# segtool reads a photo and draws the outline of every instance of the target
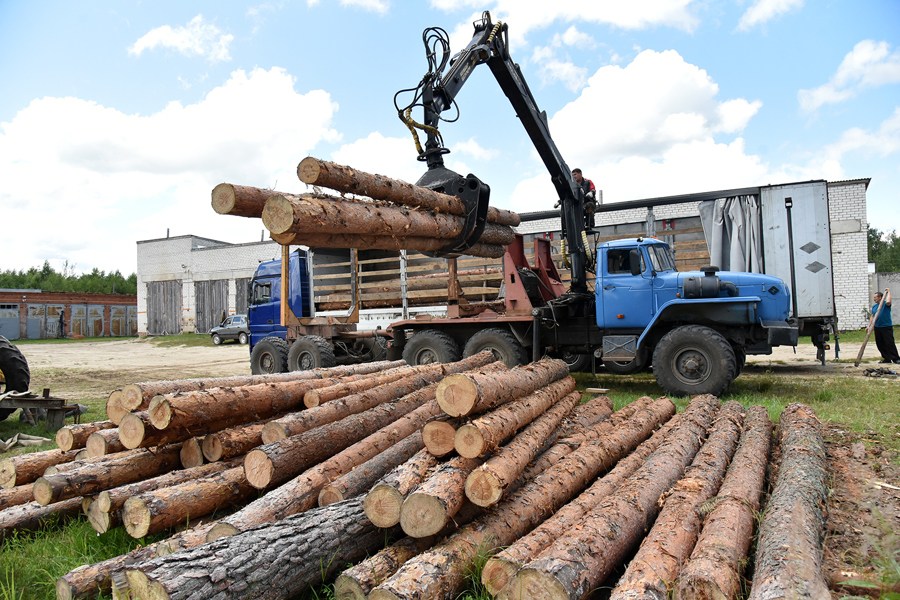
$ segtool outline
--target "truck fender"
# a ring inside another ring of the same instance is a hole
[[[737,324],[757,324],[759,320],[756,314],[756,304],[762,300],[757,296],[739,296],[731,297],[696,299],[674,299],[664,304],[653,317],[638,339],[637,350],[643,349],[643,345],[649,334],[667,322],[680,321],[690,322],[690,317],[697,314],[702,310],[704,315],[720,323],[732,325]]]

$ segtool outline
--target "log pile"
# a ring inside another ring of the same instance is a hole
[[[608,397],[583,402],[563,362],[549,359],[508,370],[487,352],[454,364],[407,368],[394,378],[386,365],[368,374],[321,371],[316,377],[274,382],[249,381],[224,391],[207,386],[175,390],[143,384],[156,397],[176,429],[193,427],[185,417],[198,398],[257,398],[253,388],[265,385],[270,397],[262,403],[248,400],[239,419],[220,406],[205,405],[195,435],[166,444],[78,459],[73,456],[93,435],[109,441],[119,429],[106,422],[73,426],[62,438],[71,448],[21,456],[0,464],[7,488],[0,492],[0,535],[36,528],[50,515],[72,518],[83,514],[99,534],[121,526],[135,538],[208,519],[163,541],[110,560],[77,568],[56,582],[59,599],[89,597],[112,590],[114,597],[171,598],[268,598],[296,596],[309,586],[334,581],[335,599],[447,599],[457,597],[480,557],[489,559],[477,575],[492,597],[578,599],[600,586],[614,588],[610,598],[736,598],[748,584],[742,580],[758,514],[764,511],[751,597],[769,597],[797,588],[813,598],[828,591],[821,574],[822,510],[827,492],[823,445],[814,414],[805,405],[790,405],[781,416],[781,461],[768,507],[760,505],[767,470],[772,426],[765,409],[696,396],[679,416],[669,399],[639,398],[614,412]],[[425,439],[426,424],[450,427],[453,449],[431,453]],[[265,426],[286,418],[300,424],[269,443],[262,438]],[[184,448],[190,446],[195,460],[209,446],[204,465],[186,466]],[[309,390],[326,390],[315,407],[304,408],[304,397]],[[131,413],[154,430],[149,403]],[[224,429],[209,433],[209,415]],[[325,382],[303,391],[309,381]]]

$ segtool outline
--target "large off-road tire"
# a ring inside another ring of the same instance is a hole
[[[251,374],[270,374],[286,372],[287,366],[287,358],[289,347],[287,341],[281,338],[273,337],[266,337],[254,346],[250,356],[251,370]]]
[[[463,357],[469,357],[485,350],[490,350],[497,360],[501,360],[510,368],[529,363],[528,356],[526,350],[510,332],[499,328],[492,328],[482,330],[473,335],[466,344],[463,353]]]
[[[17,347],[4,337],[0,335],[0,369],[6,382],[0,386],[0,394],[9,391],[28,392],[30,384],[30,370],[25,358]],[[0,409],[0,421],[5,420],[16,409]]]
[[[455,362],[460,360],[460,352],[458,344],[448,335],[438,330],[424,330],[415,334],[406,344],[403,350],[403,359],[410,365],[417,365]]]
[[[746,362],[746,353],[743,347],[733,343],[731,345],[735,355],[736,363],[736,373],[735,377],[740,374],[745,366]]]
[[[653,356],[653,372],[659,384],[669,396],[688,396],[696,394],[712,394],[720,397],[737,375],[737,363],[734,352],[729,342],[718,332],[710,328],[697,325],[685,325],[672,330],[665,335],[656,346]]]
[[[318,368],[326,368],[335,366],[336,362],[333,347],[324,337],[308,335],[299,338],[291,345],[287,359],[288,371],[300,371]]]

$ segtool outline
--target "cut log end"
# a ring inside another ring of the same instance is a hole
[[[101,534],[106,532],[110,529],[111,523],[110,513],[97,509],[91,510],[89,509],[87,513],[87,517],[90,524],[94,529],[96,531]]]
[[[119,437],[122,444],[128,449],[134,449],[139,447],[145,436],[145,428],[141,418],[132,413],[128,413],[122,418],[119,427]]]
[[[171,404],[163,395],[156,395],[151,401],[147,410],[151,425],[157,429],[162,430],[166,429],[171,423],[173,416],[173,412]]]
[[[150,599],[150,592],[149,579],[142,571],[134,570],[126,570],[126,580],[131,593],[130,596],[135,598]]]
[[[85,444],[85,448],[89,457],[100,457],[106,455],[108,446],[106,438],[99,433],[95,432],[89,436]]]
[[[202,453],[208,462],[215,462],[221,459],[224,451],[221,441],[214,433],[205,437],[202,444]]]
[[[570,600],[566,589],[555,577],[537,570],[529,569],[521,569],[511,583],[501,594],[500,598],[509,599],[528,598],[534,600]]]
[[[423,441],[425,446],[431,454],[437,457],[441,457],[451,452],[454,448],[454,442],[456,431],[452,424],[442,421],[431,421],[424,426],[422,432]]]
[[[483,569],[481,579],[483,585],[492,596],[496,596],[512,579],[520,567],[509,561],[498,558],[492,558],[488,560]]]
[[[57,600],[74,600],[77,590],[63,578],[59,578],[56,582],[55,589],[56,587],[56,594]]]
[[[465,494],[470,501],[479,506],[486,507],[490,506],[498,502],[502,495],[503,489],[501,483],[493,473],[483,470],[475,470],[468,477],[465,484]]]
[[[99,494],[93,499],[93,504],[97,504],[97,509],[104,512],[108,512],[112,509],[112,504],[110,495],[108,491],[104,491]]]
[[[213,188],[211,201],[213,209],[219,214],[229,214],[235,205],[235,194],[233,186],[227,183],[220,183]]]
[[[730,600],[731,596],[727,596],[711,581],[698,580],[689,581],[679,580],[678,584],[674,592],[674,600]]]
[[[68,427],[63,427],[56,432],[55,440],[59,448],[64,451],[68,451],[72,449],[74,444],[74,436]]]
[[[465,416],[474,408],[478,395],[476,386],[465,374],[453,374],[443,379],[436,389],[436,398],[441,409],[450,416]]]
[[[403,503],[400,514],[400,525],[404,532],[411,537],[422,538],[437,534],[447,523],[449,519],[445,505],[437,498],[426,494],[412,493]]]
[[[244,463],[244,469],[247,480],[252,486],[258,489],[263,489],[270,484],[274,476],[274,465],[272,461],[266,453],[260,450],[254,450],[247,454]]]
[[[297,169],[298,178],[305,183],[309,184],[313,184],[318,180],[320,172],[320,165],[318,160],[313,157],[307,157],[300,162]]]
[[[313,408],[320,405],[320,396],[316,390],[311,390],[306,392],[304,396],[304,405],[308,408]]]
[[[343,494],[338,487],[331,485],[326,485],[321,490],[318,497],[318,504],[320,507],[335,503],[344,500]]]
[[[377,588],[376,587],[367,597],[368,600],[406,600],[390,591]]]
[[[16,471],[14,462],[10,459],[5,459],[0,462],[0,488],[5,489],[9,489],[15,487],[16,479]]]
[[[43,477],[36,479],[33,485],[33,493],[35,501],[44,506],[48,505],[54,501],[54,493],[53,486]]]
[[[93,498],[89,497],[90,496],[86,496],[82,498],[82,512],[86,515],[88,515],[91,506],[94,502]]]
[[[123,386],[120,401],[121,406],[128,412],[134,411],[139,409],[143,403],[144,400],[143,391],[140,385],[136,384],[128,384],[130,385]]]
[[[204,455],[199,441],[195,437],[183,442],[180,452],[180,460],[184,469],[202,466],[204,463]]]
[[[366,594],[357,581],[352,578],[341,575],[337,577],[334,586],[334,598],[337,600],[366,600]]]
[[[480,430],[472,424],[466,424],[459,428],[456,432],[454,440],[454,446],[457,452],[462,456],[468,458],[476,458],[486,452],[487,448],[487,444]]]
[[[292,227],[294,217],[293,206],[289,199],[281,195],[274,195],[267,200],[262,212],[262,220],[265,227],[271,232],[278,234],[287,232]]]
[[[386,485],[376,485],[366,496],[364,500],[364,512],[369,519],[376,527],[383,528],[393,527],[399,523],[403,500],[403,496],[393,487]]]
[[[151,511],[145,502],[140,497],[131,497],[126,500],[122,510],[122,520],[128,534],[132,537],[138,539],[146,536],[149,530],[151,519]]]
[[[287,438],[287,433],[284,425],[271,421],[264,426],[261,435],[263,443],[266,444]]]
[[[226,537],[240,533],[238,529],[232,525],[227,523],[218,523],[213,526],[207,534],[206,541],[211,542],[221,538]]]

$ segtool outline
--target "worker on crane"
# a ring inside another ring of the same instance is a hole
[[[572,170],[573,177],[578,184],[582,189],[584,193],[584,218],[585,224],[588,229],[593,229],[595,225],[594,218],[597,206],[596,201],[596,188],[592,181],[583,177],[582,171],[579,167]]]

